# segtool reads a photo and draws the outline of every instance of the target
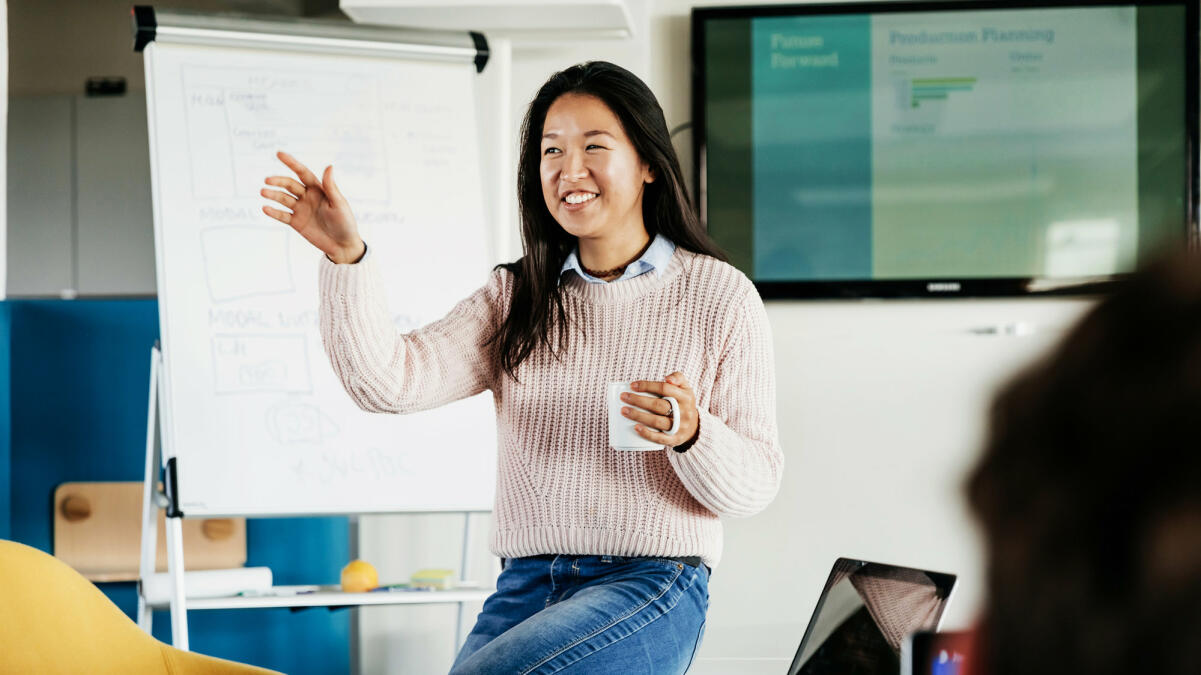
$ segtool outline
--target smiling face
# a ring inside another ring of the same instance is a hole
[[[654,180],[650,167],[641,159],[616,116],[600,99],[589,95],[567,94],[555,100],[547,111],[541,143],[540,175],[543,194],[548,210],[565,231],[579,238],[616,241],[636,236],[645,238],[642,208],[644,185]]]

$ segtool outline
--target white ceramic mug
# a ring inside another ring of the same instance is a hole
[[[673,396],[661,397],[648,392],[636,392],[631,389],[628,382],[610,382],[607,386],[607,397],[609,444],[613,449],[627,451],[646,451],[663,449],[665,445],[643,438],[634,428],[637,422],[621,414],[622,407],[628,406],[636,410],[645,410],[644,408],[623,402],[620,397],[625,392],[664,399],[670,403],[672,415],[672,428],[662,433],[673,435],[678,432],[681,418],[679,403]]]

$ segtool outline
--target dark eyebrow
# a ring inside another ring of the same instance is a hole
[[[610,132],[603,130],[591,130],[582,134],[586,137],[590,137],[598,135],[606,135],[615,138]],[[552,133],[547,133],[542,136],[543,139],[554,139],[558,137],[558,133],[550,132]]]

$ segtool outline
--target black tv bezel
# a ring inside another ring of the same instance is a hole
[[[1126,6],[1134,7],[1183,5],[1186,11],[1185,68],[1186,178],[1186,211],[1184,241],[1190,249],[1198,249],[1201,236],[1198,220],[1199,168],[1198,144],[1199,124],[1199,98],[1198,3],[1194,0],[1015,0],[975,0],[911,1],[900,0],[892,2],[872,2],[706,7],[694,7],[691,13],[691,95],[694,181],[693,192],[697,211],[707,228],[705,171],[705,61],[704,22],[713,19],[929,12],[1069,8]],[[822,299],[1063,296],[1094,295],[1110,292],[1129,277],[1129,272],[1076,279],[1044,277],[998,277],[875,279],[810,281],[752,281],[764,299]]]

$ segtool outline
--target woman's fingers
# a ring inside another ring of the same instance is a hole
[[[285,211],[267,206],[263,206],[262,209],[265,214],[285,224],[291,225],[292,214]]]
[[[691,400],[693,394],[691,388],[685,383],[681,386],[664,381],[636,381],[631,383],[631,388],[635,391],[646,392],[660,396],[671,396],[680,401],[686,399]]]
[[[276,156],[290,169],[297,175],[302,183],[306,186],[320,186],[320,182],[316,176],[303,164],[286,152],[279,151]]]
[[[261,196],[275,201],[292,210],[298,202],[298,198],[286,192],[274,190],[269,190],[264,188],[260,190]]]
[[[676,444],[675,437],[654,429],[641,425],[636,425],[635,430],[640,436],[652,442],[667,446],[672,446]]]
[[[332,165],[328,165],[323,174],[323,186],[331,202],[338,203],[345,203],[345,199],[333,178]]]
[[[627,406],[622,408],[622,414],[628,418],[641,423],[652,428],[665,431],[670,429],[672,425],[672,420],[668,417],[661,415],[651,413],[641,409]]]
[[[659,415],[668,415],[672,412],[670,403],[663,399],[658,397],[636,395],[627,393],[622,395],[621,399],[625,402],[649,411]]]
[[[301,198],[305,195],[306,189],[303,184],[293,178],[280,176],[267,177],[264,182],[268,185],[282,188],[286,190],[296,197]]]

